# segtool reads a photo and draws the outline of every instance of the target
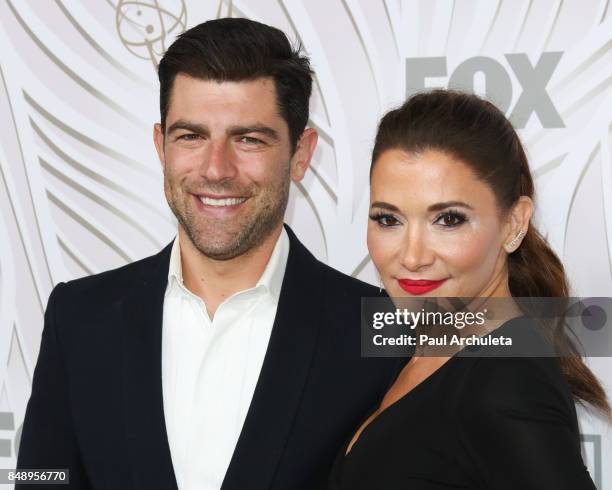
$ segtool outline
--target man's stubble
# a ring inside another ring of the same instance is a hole
[[[190,240],[200,253],[213,260],[229,260],[248,253],[260,246],[283,221],[289,198],[290,182],[289,164],[286,166],[282,178],[261,188],[239,189],[232,183],[206,183],[186,189],[173,176],[171,166],[166,165],[164,169],[164,190],[169,206]],[[246,203],[249,208],[231,221],[222,219],[201,219],[201,213],[193,206],[191,193],[209,193],[223,195],[250,195]],[[256,199],[256,203],[250,201]]]

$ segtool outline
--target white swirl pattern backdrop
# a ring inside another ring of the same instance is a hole
[[[369,155],[378,118],[418,87],[447,86],[470,88],[491,98],[513,118],[528,149],[538,189],[538,223],[566,265],[577,296],[612,296],[612,8],[609,0],[191,0],[0,0],[0,397],[0,467],[14,467],[21,426],[39,346],[45,305],[53,284],[125,264],[158,251],[173,237],[176,225],[163,196],[161,172],[152,141],[152,124],[159,120],[156,64],[175,36],[187,28],[208,19],[225,16],[246,17],[277,26],[304,45],[317,73],[310,122],[322,134],[311,171],[305,181],[293,188],[287,220],[318,258],[345,272],[373,283],[376,277],[365,246]],[[585,457],[599,488],[612,490],[612,439],[609,427],[593,414],[580,410]],[[612,394],[612,360],[594,357],[589,361]]]

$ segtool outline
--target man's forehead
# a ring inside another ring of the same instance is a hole
[[[179,72],[176,78],[171,93],[168,116],[174,118],[185,117],[185,114],[196,114],[205,111],[211,115],[210,111],[228,114],[233,113],[246,115],[257,114],[258,118],[280,118],[276,96],[276,91],[274,80],[268,77],[261,77],[253,80],[235,81],[220,81],[197,78]]]
[[[190,95],[200,94],[203,96],[214,96],[218,94],[222,94],[227,96],[232,94],[237,98],[243,96],[256,95],[259,97],[265,97],[271,100],[276,100],[276,86],[273,78],[269,77],[258,77],[253,79],[241,80],[218,80],[191,76],[185,73],[181,72],[175,78],[172,90],[172,95],[176,96],[186,93]]]

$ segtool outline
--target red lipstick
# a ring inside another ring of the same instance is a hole
[[[437,288],[443,284],[447,279],[437,280],[424,280],[398,279],[398,283],[401,288],[409,293],[413,295],[419,295],[424,294]]]

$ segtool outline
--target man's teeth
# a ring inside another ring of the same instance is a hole
[[[244,198],[230,198],[216,199],[205,197],[200,196],[201,202],[206,205],[217,206],[221,207],[222,206],[230,206],[239,204],[247,200]]]

